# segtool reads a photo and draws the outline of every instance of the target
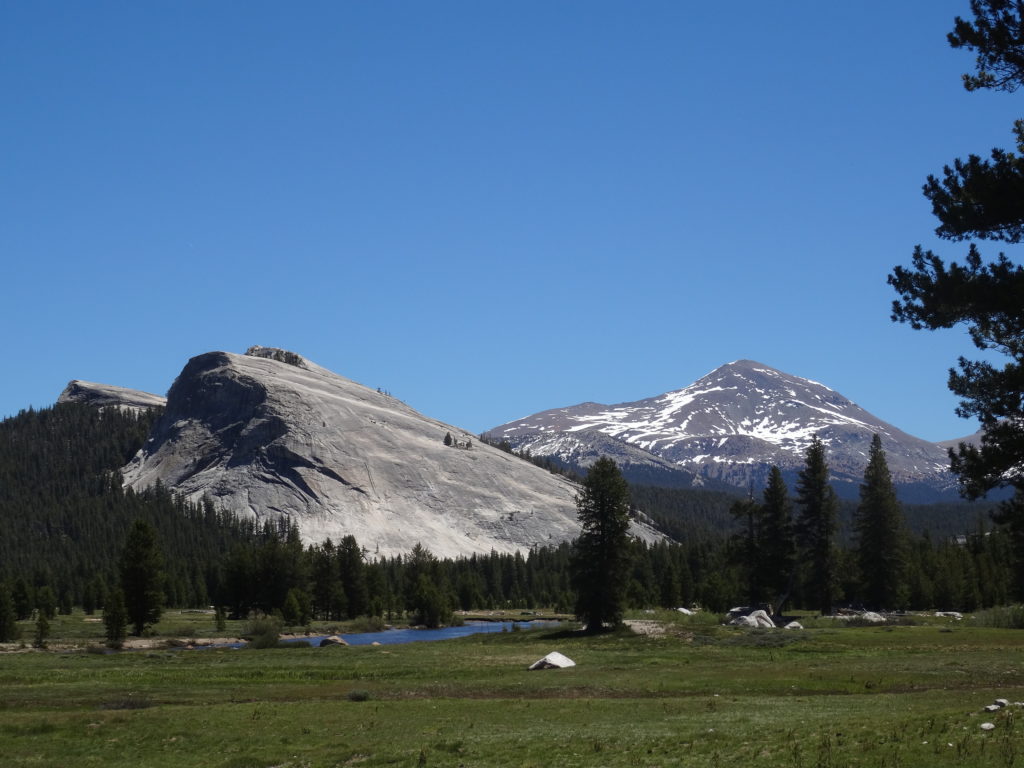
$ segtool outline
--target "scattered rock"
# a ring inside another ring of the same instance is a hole
[[[952,618],[959,621],[963,619],[963,615],[959,612],[953,611],[936,611],[934,615],[937,617],[945,617]]]
[[[980,728],[987,731],[994,730],[996,726],[990,722],[985,722],[980,725]]]
[[[674,610],[685,615],[693,615],[696,613],[691,610],[684,607],[679,607]]]
[[[992,704],[984,707],[984,711],[989,712],[995,712],[1000,710],[1003,706],[996,704]]]
[[[789,630],[800,630],[805,629],[799,622],[795,621],[791,621],[782,628]]]
[[[574,661],[558,652],[552,652],[529,666],[529,670],[551,669],[572,667],[576,665]]]
[[[860,618],[871,623],[882,623],[886,622],[886,618],[875,612],[867,611],[860,615]]]
[[[323,647],[335,645],[345,646],[349,645],[344,639],[337,635],[332,635],[324,638],[319,642],[319,647]]]
[[[764,610],[756,610],[748,615],[740,615],[733,618],[727,623],[733,626],[738,626],[756,628],[762,627],[765,628],[775,628],[776,625]]]
[[[638,635],[656,636],[665,634],[665,627],[662,623],[652,620],[626,620],[624,623]]]
[[[1004,707],[1008,706],[1010,702],[1004,698],[997,698],[993,703],[999,707]]]

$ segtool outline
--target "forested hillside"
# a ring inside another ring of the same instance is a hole
[[[569,544],[512,555],[493,553],[439,560],[423,545],[400,557],[380,558],[350,536],[304,548],[293,525],[257,526],[207,504],[189,505],[159,486],[141,493],[122,490],[118,470],[141,445],[156,414],[140,415],[76,404],[60,404],[51,408],[27,411],[0,423],[0,587],[14,598],[20,616],[52,595],[66,611],[73,605],[99,607],[118,578],[118,565],[131,524],[140,519],[152,525],[162,554],[164,603],[173,606],[219,605],[238,616],[254,611],[281,614],[291,623],[362,616],[408,617],[429,624],[442,623],[454,608],[571,607]],[[759,556],[743,532],[753,502],[720,492],[634,487],[631,499],[677,541],[650,545],[634,542],[626,592],[628,605],[638,608],[697,604],[716,611],[766,594],[752,589],[760,577]],[[966,610],[1004,603],[1014,595],[1007,536],[989,530],[982,509],[948,505],[905,509],[911,523],[901,557],[899,596],[886,607]],[[866,599],[864,572],[857,563],[856,540],[845,523],[837,542],[834,569],[837,602],[856,604]],[[795,562],[788,605],[799,608],[812,603],[813,576]],[[853,505],[840,509],[839,520],[853,516]]]
[[[199,506],[182,503],[161,487],[140,494],[122,490],[118,469],[142,446],[156,413],[137,415],[114,408],[100,409],[82,404],[68,403],[38,410],[27,410],[0,423],[0,581],[23,579],[35,587],[50,585],[62,603],[84,604],[102,601],[107,586],[114,583],[117,563],[130,524],[137,519],[147,520],[156,529],[166,558],[166,592],[171,604],[205,604],[211,588],[216,588],[219,563],[232,546],[256,539],[255,526],[214,510],[212,505]]]

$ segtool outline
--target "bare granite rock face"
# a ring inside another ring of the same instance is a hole
[[[149,408],[162,407],[166,404],[166,397],[128,388],[77,380],[71,380],[58,398],[57,403],[75,402],[83,403],[97,407],[114,407],[135,411],[143,411]]]
[[[191,358],[170,389],[166,408],[145,446],[124,470],[125,485],[139,490],[159,482],[195,501],[208,495],[218,506],[263,520],[286,517],[296,522],[307,542],[353,534],[364,548],[385,555],[405,553],[419,542],[440,557],[494,550],[505,553],[568,540],[579,534],[573,484],[521,459],[480,442],[462,430],[424,416],[393,397],[362,386],[289,352],[259,347],[244,355],[215,351]],[[637,535],[654,539],[653,531],[635,526]]]

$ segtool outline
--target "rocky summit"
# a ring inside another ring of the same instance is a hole
[[[57,403],[75,402],[102,408],[115,407],[136,412],[152,408],[163,407],[166,403],[166,397],[128,388],[78,380],[71,380],[58,398]]]
[[[478,441],[474,435],[424,416],[397,399],[344,378],[290,352],[255,346],[245,355],[214,351],[191,358],[170,389],[165,408],[145,446],[124,470],[125,484],[138,490],[159,482],[194,501],[208,496],[218,506],[265,520],[284,517],[297,523],[305,540],[313,542],[353,534],[364,548],[385,555],[407,552],[419,542],[440,557],[491,551],[508,552],[569,540],[579,534],[573,484],[528,462]],[[636,527],[638,535],[653,536],[649,530]]]
[[[572,467],[586,467],[600,454],[621,456],[623,471],[628,479],[664,485],[699,485],[741,488],[762,487],[771,464],[778,465],[791,479],[803,464],[806,449],[815,434],[824,442],[835,486],[842,496],[855,496],[865,468],[872,435],[879,433],[894,480],[906,500],[924,501],[956,497],[945,446],[918,439],[875,417],[839,393],[818,382],[794,376],[750,360],[741,360],[720,367],[687,387],[642,400],[614,405],[588,403],[546,411],[489,430],[484,436],[493,441],[507,441],[515,449],[550,458]]]

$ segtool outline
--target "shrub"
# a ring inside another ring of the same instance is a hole
[[[243,635],[249,642],[249,648],[264,649],[277,647],[280,635],[281,625],[277,618],[263,616],[250,621]]]
[[[974,614],[974,625],[985,627],[1012,629],[1024,629],[1024,605],[1012,605],[992,608]]]
[[[369,691],[362,689],[353,689],[348,692],[346,697],[349,701],[356,702],[364,702],[370,699]]]
[[[361,616],[348,622],[346,632],[353,633],[359,633],[378,632],[383,631],[387,628],[382,616]],[[338,633],[332,629],[332,635]]]

